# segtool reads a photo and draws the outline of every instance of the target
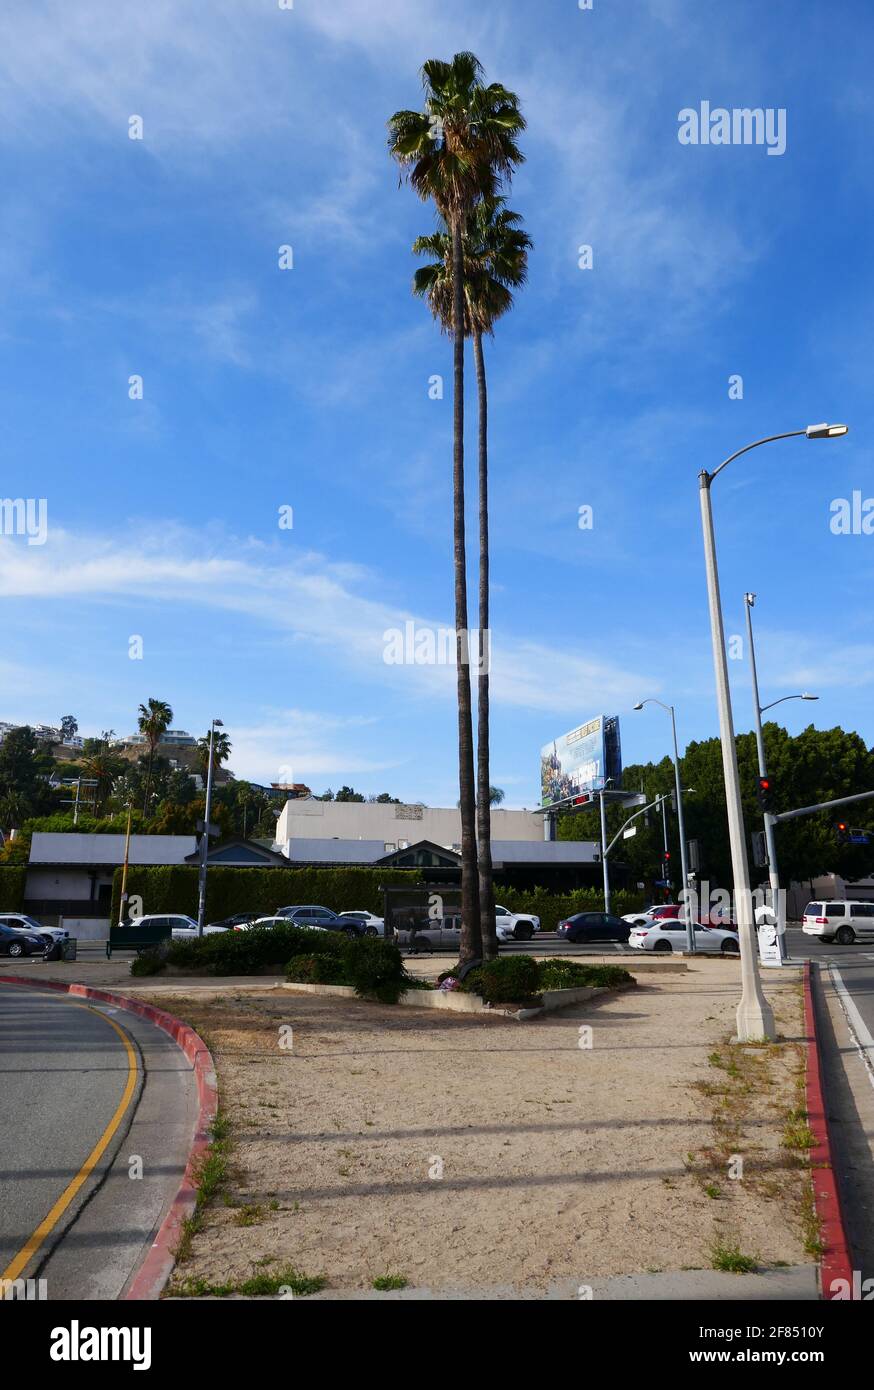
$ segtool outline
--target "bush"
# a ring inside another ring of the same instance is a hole
[[[403,964],[400,950],[394,942],[378,938],[346,939],[343,960],[350,981],[359,996],[373,998],[385,1003],[397,1003],[401,993],[407,988],[408,980]]]
[[[514,955],[487,962],[473,974],[480,973],[482,998],[489,1003],[498,1003],[529,1000],[537,996],[540,991],[538,964],[532,957],[524,955]]]
[[[634,983],[633,977],[624,968],[610,965],[588,965],[584,963],[560,958],[540,962],[538,971],[540,990],[547,990],[586,987],[600,987],[615,988],[623,984]]]
[[[130,961],[130,975],[138,977],[145,977],[158,974],[164,969],[169,953],[168,943],[162,942],[139,953]]]
[[[332,954],[324,953],[320,955],[293,956],[285,968],[286,979],[292,983],[314,983],[334,985],[350,985],[345,965],[341,957]]]
[[[292,956],[286,967],[286,977],[290,983],[317,983],[353,986],[359,996],[378,1000],[384,1003],[397,1003],[401,993],[409,989],[433,989],[432,983],[408,976],[404,969],[400,951],[394,943],[372,938],[341,938],[338,952]]]
[[[169,964],[211,975],[252,974],[272,966],[283,966],[294,956],[340,956],[348,940],[342,933],[318,932],[290,925],[267,927],[213,934],[188,941],[175,941],[171,944],[167,959]]]

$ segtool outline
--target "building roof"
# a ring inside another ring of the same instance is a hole
[[[116,866],[124,862],[125,834],[115,834],[52,832],[33,832],[29,864]],[[133,834],[130,841],[129,862],[135,865],[182,865],[196,847],[197,839],[192,835],[145,835]]]

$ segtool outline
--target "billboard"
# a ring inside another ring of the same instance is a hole
[[[541,748],[541,806],[548,806],[567,800],[583,792],[602,789],[610,780],[614,788],[620,786],[622,773],[618,716],[600,715]]]

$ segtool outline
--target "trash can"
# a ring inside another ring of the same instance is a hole
[[[71,938],[67,937],[62,943],[63,949],[63,960],[77,960],[77,938]]]

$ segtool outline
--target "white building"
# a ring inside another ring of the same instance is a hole
[[[384,855],[425,840],[459,853],[461,841],[461,816],[458,808],[431,808],[406,804],[344,802],[294,799],[286,802],[277,822],[276,847],[290,859],[298,859],[294,842],[335,840],[380,842]],[[493,808],[491,812],[491,833],[494,841],[544,842],[543,816],[530,811]]]

